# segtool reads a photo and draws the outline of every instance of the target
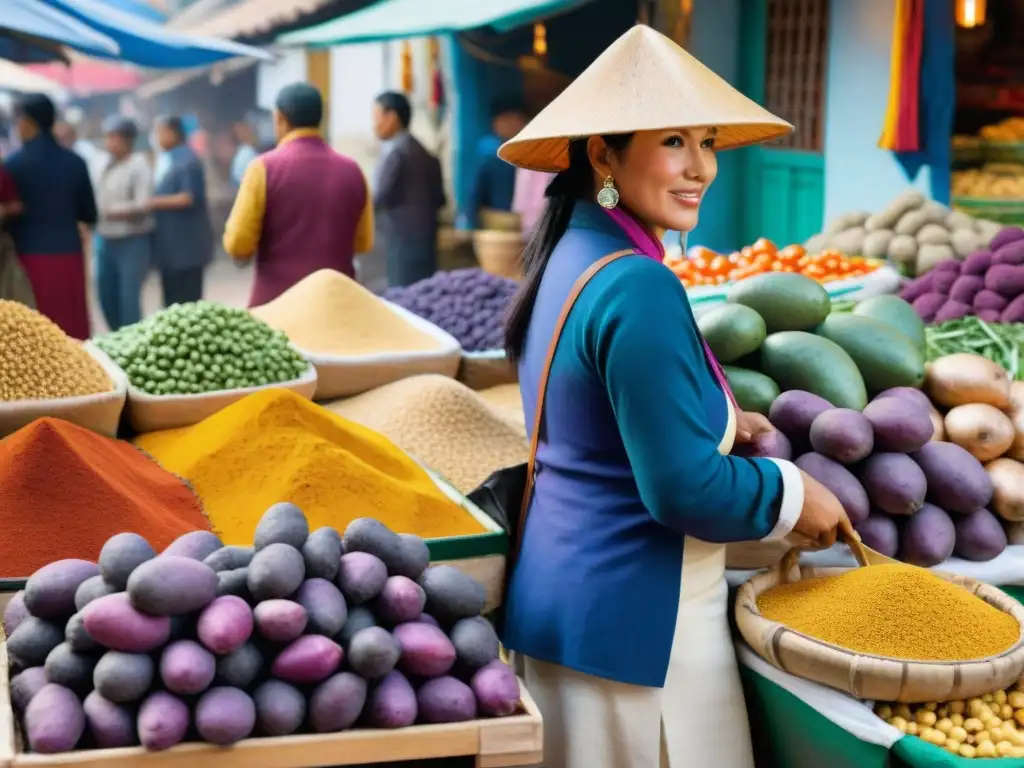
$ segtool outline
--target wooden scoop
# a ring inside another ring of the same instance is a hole
[[[899,562],[880,553],[866,546],[852,526],[848,519],[844,518],[839,527],[839,532],[860,566],[894,564]]]

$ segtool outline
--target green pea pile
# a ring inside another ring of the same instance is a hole
[[[308,362],[291,347],[284,333],[276,331],[244,310],[230,308],[213,302],[201,301],[196,303],[176,304],[142,321],[96,339],[95,343],[124,370],[133,386],[151,395],[195,394],[288,382],[300,377],[308,368]]]

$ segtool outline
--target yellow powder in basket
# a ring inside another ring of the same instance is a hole
[[[335,402],[328,406],[331,410],[383,434],[446,478],[463,493],[473,490],[496,470],[525,462],[528,455],[528,445],[523,430],[515,426],[477,393],[455,380],[437,374],[429,374],[404,379],[349,399]]]
[[[396,531],[432,538],[484,532],[483,526],[439,489],[422,467],[382,435],[339,416],[285,389],[269,389],[250,395],[196,425],[142,435],[134,442],[168,470],[188,480],[200,497],[213,528],[226,544],[251,545],[255,528],[266,508],[282,500],[294,503],[306,513],[311,529],[330,525],[342,532],[353,518],[374,517]]]
[[[963,587],[944,580],[925,569],[901,564],[887,564],[857,568],[835,576],[806,579],[770,588],[758,597],[757,606],[764,617],[803,634],[839,647],[862,653],[903,660],[934,661],[963,661],[988,657],[1004,652],[1019,640],[1020,626],[1012,616],[989,604]]]
[[[252,309],[251,314],[274,328],[284,332],[294,345],[307,352],[343,356],[436,350],[440,345],[437,339],[414,326],[398,314],[385,302],[348,277],[332,270],[320,270],[305,278],[270,303]]]

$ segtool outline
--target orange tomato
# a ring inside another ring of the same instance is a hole
[[[802,245],[798,244],[792,244],[783,248],[779,253],[780,258],[787,261],[791,260],[796,261],[806,256],[806,251]]]
[[[777,253],[778,249],[774,242],[762,237],[760,238],[751,246],[754,251],[761,253],[767,253],[773,255]]]

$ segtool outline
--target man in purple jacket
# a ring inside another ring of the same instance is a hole
[[[373,249],[373,205],[363,173],[355,161],[334,151],[319,134],[324,108],[320,92],[307,83],[287,85],[277,97],[274,119],[278,147],[252,161],[247,167],[222,239],[225,251],[239,262],[256,261],[256,278],[248,306],[264,305],[310,274],[321,269],[332,269],[354,278],[354,255]]]

